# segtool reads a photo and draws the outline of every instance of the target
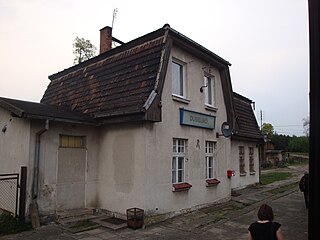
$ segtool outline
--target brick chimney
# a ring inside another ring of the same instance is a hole
[[[112,28],[108,26],[104,27],[105,28],[100,29],[100,54],[101,54],[107,51],[111,50],[112,46]]]

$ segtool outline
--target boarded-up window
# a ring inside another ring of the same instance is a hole
[[[245,169],[245,157],[244,148],[243,146],[239,146],[239,163],[240,171],[240,175],[244,175],[246,174]]]
[[[249,163],[250,173],[251,173],[255,172],[254,167],[254,149],[253,147],[249,147]]]
[[[64,135],[60,135],[59,147],[66,148],[85,148],[85,137],[83,136],[78,136]]]

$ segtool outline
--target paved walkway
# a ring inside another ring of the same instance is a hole
[[[307,232],[308,228],[308,211],[305,209],[303,195],[298,189],[298,181],[306,169],[301,168],[297,169],[293,168],[289,170],[294,172],[295,176],[289,180],[282,181],[260,187],[252,187],[237,191],[229,202],[191,212],[145,228],[135,230],[126,228],[116,231],[110,230],[102,227],[87,231],[78,233],[72,233],[55,224],[46,225],[36,230],[13,235],[9,235],[0,237],[1,240],[39,240],[43,239],[47,240],[60,239],[65,240],[69,239],[96,240],[108,239],[112,240],[123,239],[185,239],[207,239],[224,240],[247,239],[247,229],[249,224],[257,220],[256,214],[261,203],[267,203],[272,206],[275,214],[275,220],[281,223],[286,240],[307,240],[308,236]]]

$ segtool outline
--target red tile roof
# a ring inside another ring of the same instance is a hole
[[[49,105],[62,106],[71,110],[75,110],[92,117],[102,123],[112,122],[140,120],[161,121],[161,95],[171,49],[172,42],[200,57],[209,62],[226,73],[226,70],[230,64],[220,57],[171,28],[167,23],[164,27],[139,38],[108,51],[96,57],[58,73],[54,74],[49,77],[51,81],[40,103]],[[229,109],[232,109],[231,82],[228,74],[223,74],[224,78],[225,92],[226,102],[230,104]]]
[[[59,73],[49,77],[51,81],[41,101],[44,104],[62,106],[84,113],[98,119],[109,117],[126,115],[139,114],[144,115],[147,110],[144,106],[152,91],[161,91],[156,84],[161,70],[161,61],[169,58],[164,56],[169,54],[168,48],[168,44],[165,40],[165,35],[163,30],[157,34],[146,35],[144,41],[138,39],[100,55],[95,58]]]

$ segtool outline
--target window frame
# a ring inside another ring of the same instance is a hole
[[[59,148],[79,148],[83,149],[86,148],[86,137],[84,136],[71,135],[65,134],[60,134],[59,137]]]
[[[187,149],[187,141],[186,139],[178,138],[173,138],[172,152],[171,171],[171,180],[172,184],[176,184],[185,183],[185,168]],[[182,165],[181,163],[180,166],[183,168],[179,168],[179,160],[180,161],[182,161]],[[180,177],[182,178],[180,180],[179,176]],[[181,173],[181,175],[178,174]]]
[[[214,179],[215,177],[215,162],[214,153],[215,155],[216,142],[212,141],[205,141],[205,178],[208,179]],[[211,163],[211,166],[209,166],[210,164],[208,163]],[[213,144],[212,145],[212,146],[209,145]]]
[[[214,107],[216,106],[215,91],[215,78],[213,75],[206,73],[204,75],[204,86],[207,86],[205,87],[204,87],[205,105],[210,107]],[[209,83],[210,81],[210,85]]]
[[[187,93],[186,74],[186,63],[183,62],[177,59],[173,58],[171,62],[171,66],[172,72],[171,76],[172,80],[172,95],[180,98],[187,99]],[[174,71],[174,64],[179,66],[179,82],[176,86],[178,86],[179,89],[175,89],[175,87],[174,82],[175,84]],[[179,93],[175,91],[178,90],[179,92]]]

